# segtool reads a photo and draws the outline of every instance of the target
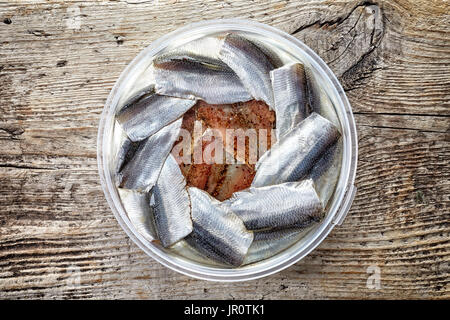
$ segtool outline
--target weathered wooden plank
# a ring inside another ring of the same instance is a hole
[[[335,229],[326,241],[308,257],[294,266],[276,275],[256,281],[224,286],[220,284],[192,280],[168,270],[153,261],[132,244],[114,220],[99,188],[93,159],[83,168],[61,170],[1,169],[0,197],[4,206],[0,214],[1,262],[0,286],[4,297],[108,297],[114,291],[113,297],[183,298],[188,297],[246,298],[383,297],[399,298],[448,297],[450,215],[449,217],[450,172],[448,165],[449,144],[445,142],[445,133],[422,132],[399,129],[382,129],[366,127],[360,130],[360,163],[357,182],[358,196],[343,226]],[[382,290],[366,289],[367,270],[370,266],[380,266]],[[81,287],[75,291],[67,289],[65,283],[72,269],[80,270]]]
[[[449,5],[444,1],[326,1],[257,1],[250,4],[246,1],[157,0],[153,1],[51,2],[24,1],[0,4],[0,296],[6,298],[209,298],[288,299],[313,298],[449,298],[450,227],[449,108],[450,76]],[[359,166],[357,176],[358,195],[344,225],[336,229],[313,253],[287,270],[263,279],[237,284],[220,284],[194,280],[166,269],[148,257],[128,239],[115,220],[100,188],[96,162],[96,133],[102,107],[110,90],[123,68],[144,47],[163,34],[189,22],[222,17],[251,18],[274,26],[293,34],[314,49],[330,66],[342,82],[355,112],[359,135]],[[379,267],[381,272],[381,289],[367,288],[368,267]]]

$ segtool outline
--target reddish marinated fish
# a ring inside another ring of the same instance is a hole
[[[236,104],[212,105],[201,100],[183,116],[182,128],[188,131],[193,146],[187,151],[191,154],[183,158],[186,162],[178,161],[181,170],[187,181],[187,185],[206,191],[220,201],[230,198],[233,193],[250,187],[256,172],[254,164],[263,152],[258,152],[258,147],[262,144],[266,150],[270,148],[274,136],[272,132],[275,121],[275,113],[263,102],[255,100]],[[210,148],[215,151],[210,154],[214,161],[203,159],[199,164],[194,157],[194,151],[200,142],[201,153],[204,157],[206,148]],[[197,141],[194,132],[201,122],[201,131],[196,133],[205,135],[208,130],[213,130],[218,136],[213,136],[209,139]],[[222,157],[216,155],[216,148],[211,148],[211,144],[220,141],[222,145]],[[257,141],[250,141],[249,136],[245,137],[247,129],[255,129]],[[244,138],[244,148],[238,153],[238,140]],[[174,147],[173,151],[181,157],[183,153],[180,147]],[[233,136],[229,135],[228,139],[234,143],[228,143],[226,129],[232,129]],[[182,143],[181,138],[177,143]]]

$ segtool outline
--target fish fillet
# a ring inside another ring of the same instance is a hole
[[[221,206],[219,201],[213,198],[207,193],[197,188],[191,187],[188,190],[190,196],[192,209],[191,214],[194,226],[193,231],[186,239],[186,241],[204,255],[214,260],[233,266],[237,266],[241,265],[248,250],[253,240],[253,233],[247,230],[239,217],[225,207]]]

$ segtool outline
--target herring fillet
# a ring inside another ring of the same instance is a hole
[[[182,239],[192,232],[193,228],[190,213],[190,202],[189,195],[186,188],[186,181],[173,155],[169,154],[162,169],[156,184],[152,190],[154,218],[158,236],[163,246],[168,247]]]
[[[261,239],[256,239],[257,234],[262,232],[255,232],[255,239],[250,247],[246,256],[244,260],[243,265],[247,265],[253,263],[269,258],[277,254],[291,246],[299,240],[304,235],[300,230],[294,231],[295,230],[286,229],[285,232],[278,232],[281,237],[277,238]]]
[[[312,114],[296,126],[278,141],[267,151],[261,157],[256,164],[256,173],[251,187],[259,187],[278,184],[280,183],[298,181],[305,177],[316,162],[330,146],[339,138],[340,134],[336,127],[329,121],[316,113]]]
[[[121,171],[125,164],[129,162],[132,158],[137,150],[139,146],[139,143],[133,142],[126,137],[125,137],[122,144],[119,147],[119,149],[116,156],[116,164],[115,169],[116,179],[116,183],[120,183],[119,179],[117,178],[120,176],[119,173]]]
[[[132,142],[140,141],[150,136],[162,128],[180,117],[194,105],[197,101],[159,95],[152,92],[139,96],[124,106],[117,114],[116,118],[119,123]]]
[[[274,109],[276,113],[276,134],[277,140],[289,131],[307,117],[307,107],[306,84],[305,73],[303,64],[299,63],[293,63],[273,70],[270,73],[272,83],[274,98]]]
[[[225,207],[220,205],[219,201],[213,198],[206,192],[194,187],[189,187],[188,190],[191,201],[191,214],[193,222],[194,230],[189,236],[185,238],[188,243],[206,256],[212,259],[228,265],[235,266],[241,265],[248,250],[253,240],[253,233],[247,230],[239,217]]]
[[[160,55],[153,60],[158,63],[162,62],[166,62],[172,60],[178,60],[185,59],[199,61],[209,64],[227,66],[219,58],[219,52],[223,41],[223,37],[210,36],[204,37],[188,42]]]
[[[210,104],[228,104],[252,100],[252,96],[249,94],[236,74],[231,69],[226,66],[214,66],[205,64],[198,61],[183,59],[181,60],[172,60],[158,63],[156,60],[153,65],[153,70],[156,84],[155,87],[158,94],[188,99],[200,99]]]
[[[254,233],[254,241],[261,241],[278,240],[292,234],[297,234],[312,225],[317,221],[312,218],[307,218],[303,222],[295,224],[287,228],[274,228],[262,230]]]
[[[313,179],[317,191],[325,209],[334,191],[339,175],[340,170],[339,170],[342,157],[342,142],[340,138],[332,145],[328,149],[316,163],[313,167],[307,177]]]
[[[275,68],[265,54],[254,44],[248,40],[236,34],[228,34],[225,38],[219,54],[221,60],[227,64],[237,75],[250,93],[256,100],[262,100],[272,108],[274,103],[272,87],[270,77],[270,71]]]
[[[127,108],[136,103],[142,98],[147,95],[154,93],[154,84],[151,84],[135,92],[125,101],[120,109],[123,110],[127,109]]]
[[[149,193],[143,193],[132,190],[118,188],[118,192],[122,203],[129,219],[138,232],[148,241],[152,241],[156,239],[156,235],[154,227],[152,208],[149,205]]]
[[[132,159],[124,165],[123,169],[119,173],[118,178],[120,183],[119,186],[128,189],[133,189],[141,191],[149,191],[157,181],[159,175],[165,161],[174,143],[178,138],[182,122],[182,118],[179,119],[166,126],[139,144],[139,146]]]
[[[322,205],[314,187],[313,180],[304,180],[300,182],[290,182],[269,186],[257,188],[250,188],[244,191],[234,193],[234,196],[224,205],[228,208],[242,219],[245,225],[248,230],[255,230],[269,228],[284,228],[304,223],[311,219],[316,220],[320,220],[323,210]]]

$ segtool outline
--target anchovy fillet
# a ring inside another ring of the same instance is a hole
[[[340,134],[336,127],[329,121],[316,113],[312,113],[310,116],[301,122],[278,141],[259,159],[256,165],[256,174],[252,183],[252,187],[259,187],[278,184],[280,183],[298,181],[305,177],[322,154],[339,138]]]
[[[241,265],[248,250],[253,240],[253,233],[248,231],[240,219],[232,212],[225,207],[220,205],[219,201],[213,198],[207,193],[191,186],[188,190],[190,196],[192,209],[191,212],[194,228],[193,232],[186,238],[186,241],[206,256],[212,259],[229,265],[236,266]]]
[[[209,65],[193,60],[170,60],[170,61],[158,63],[154,61],[154,74],[156,85],[156,92],[160,94],[188,99],[201,99],[210,104],[226,104],[247,101],[253,99],[247,91],[238,77],[232,70],[227,67]]]
[[[186,189],[186,181],[173,155],[169,154],[160,173],[157,183],[152,189],[153,205],[155,223],[158,235],[161,242],[164,247],[168,247],[185,237],[192,232],[193,228],[190,213],[190,202],[189,195]]]
[[[131,222],[136,229],[146,240],[151,241],[156,240],[156,235],[154,227],[154,223],[152,218],[153,214],[151,207],[149,205],[149,193],[144,193],[138,192],[131,190],[118,188],[118,192],[122,203],[127,214]]]
[[[245,191],[237,192],[225,205],[242,219],[247,229],[254,230],[269,228],[283,228],[304,223],[311,219],[320,220],[323,210],[322,205],[314,187],[312,180],[306,180],[299,182],[289,182],[271,186],[256,188],[250,188]]]
[[[179,119],[166,126],[145,140],[141,142],[136,152],[131,160],[125,164],[122,170],[119,174],[120,187],[130,189],[135,189],[141,191],[148,191],[153,187],[157,180],[164,162],[178,137],[182,122],[182,118]]]
[[[225,62],[238,76],[251,95],[257,100],[262,100],[270,106],[273,107],[273,95],[271,82],[269,73],[274,67],[273,65],[267,57],[257,46],[241,36],[234,34],[228,34],[225,38],[219,54],[221,60]]]
[[[192,100],[182,99],[173,97],[169,97],[147,92],[145,95],[137,95],[128,102],[125,105],[117,114],[117,120],[127,134],[131,141],[140,141],[150,136],[162,128],[180,117],[193,106],[196,102]]]
[[[303,64],[299,63],[294,63],[272,70],[270,74],[272,82],[274,98],[274,109],[276,113],[276,134],[277,140],[289,131],[307,117],[307,107],[306,84],[305,73]]]

